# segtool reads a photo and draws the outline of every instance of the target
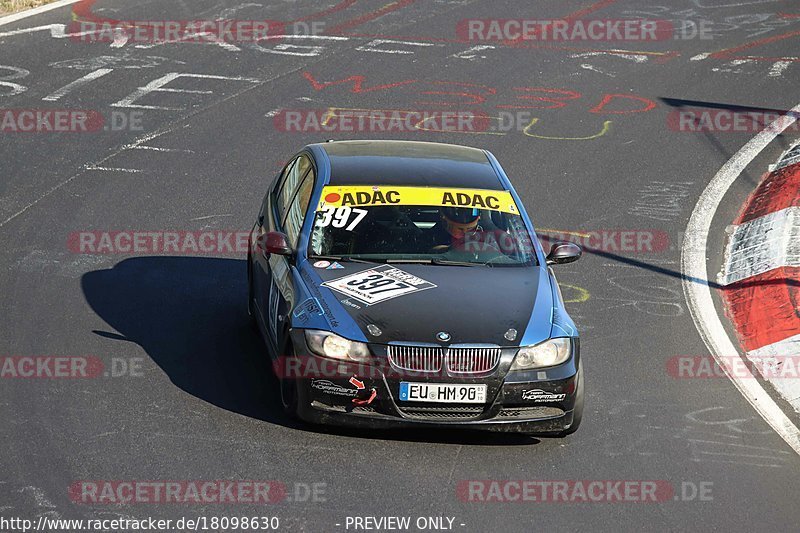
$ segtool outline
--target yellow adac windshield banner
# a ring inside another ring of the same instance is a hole
[[[513,214],[520,214],[509,191],[454,188],[393,186],[366,186],[327,186],[323,188],[318,210],[330,207],[343,207],[407,205],[488,209]]]

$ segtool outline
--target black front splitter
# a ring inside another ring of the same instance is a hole
[[[368,412],[356,410],[345,411],[316,406],[308,404],[298,408],[297,416],[301,419],[310,423],[354,428],[375,429],[459,429],[528,434],[553,434],[566,430],[571,426],[573,419],[573,411],[568,411],[560,416],[527,420],[500,420],[496,419],[444,421],[397,417],[376,412]]]

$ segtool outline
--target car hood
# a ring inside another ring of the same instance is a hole
[[[544,269],[536,267],[499,267],[414,264],[368,264],[344,262],[333,265],[342,268],[314,267],[307,262],[304,278],[322,285],[316,292],[323,312],[334,325],[333,330],[345,336],[355,328],[371,343],[406,342],[436,343],[447,345],[466,343],[480,343],[518,347],[524,338],[526,345],[542,341],[550,336],[553,302],[549,279]],[[370,298],[350,291],[347,281],[364,280],[375,272],[391,275],[417,285],[413,291],[369,304],[364,301]],[[439,334],[446,333],[449,338]]]

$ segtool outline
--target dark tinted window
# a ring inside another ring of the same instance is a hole
[[[291,246],[296,246],[314,186],[315,174],[312,168],[306,175],[288,209],[287,214],[283,223],[283,227]]]
[[[307,155],[301,155],[291,167],[279,187],[276,198],[276,207],[278,219],[282,220],[285,218],[288,207],[291,201],[294,197],[298,187],[308,171],[312,166],[311,161]]]
[[[497,211],[476,209],[455,209],[455,215],[448,212],[454,209],[422,205],[375,206],[363,205],[358,207],[324,207],[317,211],[309,242],[309,256],[336,256],[374,260],[424,260],[439,261],[444,260],[493,265],[536,265],[536,259],[533,241],[520,215]],[[452,216],[464,214],[464,220],[448,219],[445,214]]]

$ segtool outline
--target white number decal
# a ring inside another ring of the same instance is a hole
[[[322,210],[322,216],[317,223],[317,227],[325,227],[332,226],[336,228],[342,228],[346,226],[346,231],[352,231],[363,219],[367,215],[368,211],[364,209],[355,208],[351,208],[347,206],[337,207],[328,206]],[[355,216],[348,226],[348,223],[353,213]]]
[[[352,231],[363,219],[367,215],[368,211],[364,209],[353,208],[351,212],[357,213],[354,219],[351,223],[346,229],[348,231]]]
[[[351,213],[351,208],[346,206],[335,209],[333,220],[331,225],[336,228],[340,228],[344,227],[347,223]]]
[[[322,213],[322,217],[317,221],[317,227],[326,227],[330,225],[332,220],[333,214],[336,209],[328,207],[324,209]]]

